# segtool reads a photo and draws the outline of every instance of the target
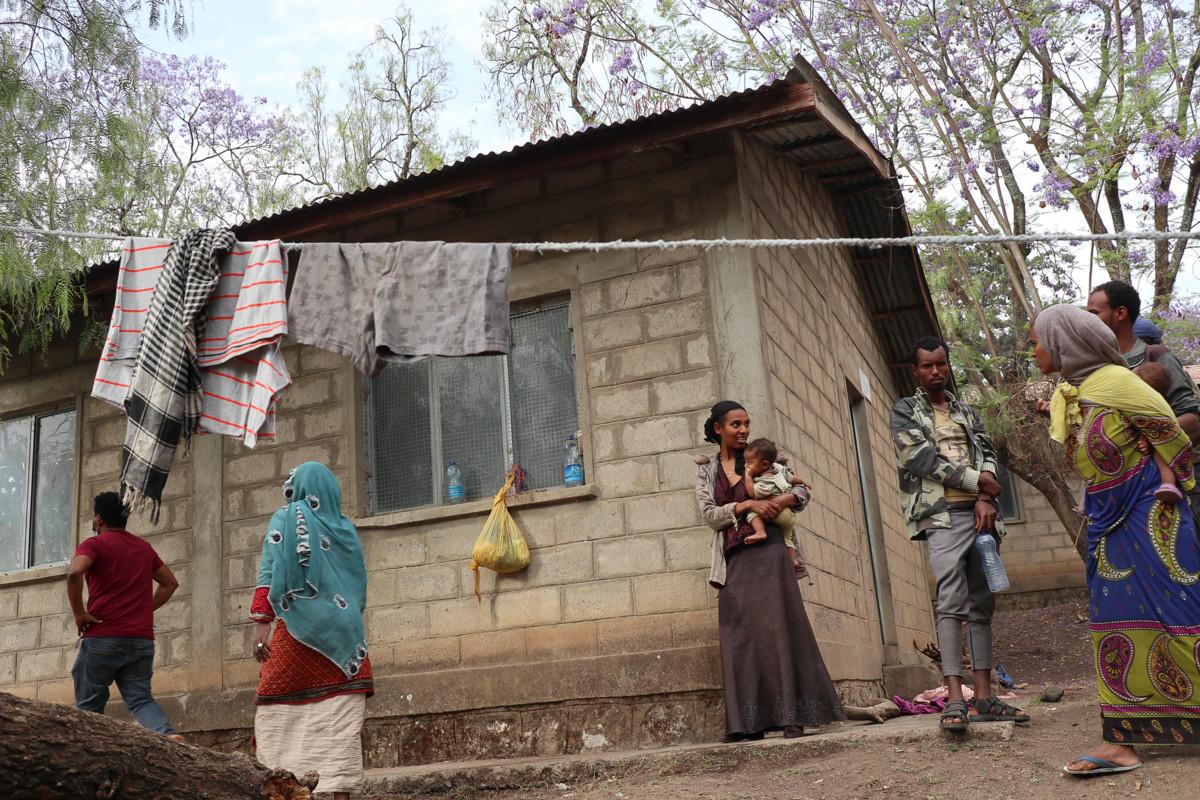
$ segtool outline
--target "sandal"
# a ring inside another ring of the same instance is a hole
[[[733,743],[762,740],[766,734],[763,731],[755,733],[728,733],[720,737],[719,741],[726,744]]]
[[[796,726],[792,725],[786,727],[783,734],[783,738],[788,739],[800,738],[800,737],[804,736],[804,726]]]
[[[994,697],[979,699],[974,699],[973,704],[977,713],[974,718],[980,722],[990,722],[1009,721],[1020,724],[1030,722],[1030,717],[1020,709],[1006,703]]]
[[[955,699],[947,702],[941,714],[939,725],[942,731],[957,732],[963,732],[967,730],[969,722],[969,714],[966,701],[962,699]]]

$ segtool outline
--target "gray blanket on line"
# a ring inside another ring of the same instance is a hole
[[[508,289],[511,266],[511,246],[503,244],[431,242],[357,243],[304,243],[289,304],[289,333],[295,340],[347,356],[364,374],[375,375],[387,361],[401,361],[435,355],[458,356],[509,352],[510,342]]]

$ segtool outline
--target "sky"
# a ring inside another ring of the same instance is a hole
[[[193,0],[189,34],[183,40],[142,26],[141,39],[151,50],[179,55],[210,55],[226,63],[225,80],[245,97],[265,96],[272,105],[297,105],[296,85],[305,69],[316,66],[324,67],[331,92],[336,92],[352,56],[373,40],[375,27],[395,13],[396,0]],[[479,152],[507,150],[525,140],[518,131],[503,128],[487,95],[487,75],[482,67],[483,17],[490,0],[409,0],[408,4],[420,29],[443,28],[448,47],[445,53],[455,94],[441,114],[443,132],[463,131],[477,143]],[[1080,215],[1051,212],[1041,214],[1034,224],[1041,230],[1082,230]],[[1200,294],[1200,279],[1196,259],[1190,257],[1179,274],[1179,293]],[[1081,246],[1075,280],[1084,289],[1088,285],[1088,249]],[[1153,292],[1148,278],[1135,282],[1145,296]],[[1094,283],[1106,280],[1102,270],[1095,270]]]
[[[305,69],[316,66],[324,67],[331,90],[340,84],[352,55],[372,41],[376,26],[396,13],[396,0],[194,0],[189,34],[182,39],[141,26],[140,38],[152,50],[168,54],[213,56],[226,64],[225,80],[245,97],[264,96],[273,104],[294,105],[298,100],[296,85]],[[486,96],[486,74],[477,64],[482,58],[482,15],[490,3],[485,0],[410,0],[409,5],[421,29],[443,28],[449,46],[445,55],[451,66],[450,79],[456,93],[442,115],[444,130],[461,130],[469,134],[483,151],[508,148],[522,141],[516,131],[502,129]]]

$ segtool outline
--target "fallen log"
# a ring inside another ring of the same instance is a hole
[[[298,779],[291,772],[269,770],[245,754],[227,754],[176,741],[136,725],[69,707],[22,699],[0,691],[0,798],[47,800],[86,798],[143,798],[150,800],[201,798],[211,800],[309,800],[318,781],[315,772]]]
[[[847,720],[854,720],[869,721],[879,725],[889,719],[900,716],[902,713],[899,707],[893,702],[889,700],[878,700],[872,706],[860,707],[845,705],[844,710]]]

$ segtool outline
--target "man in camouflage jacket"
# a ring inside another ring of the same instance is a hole
[[[938,638],[950,698],[941,723],[947,730],[964,730],[969,720],[1029,719],[991,695],[992,642],[991,621],[996,599],[988,587],[975,538],[981,533],[992,533],[998,541],[1004,533],[994,500],[1000,495],[994,447],[976,411],[949,393],[950,373],[947,344],[939,339],[928,337],[916,342],[911,360],[919,388],[915,395],[898,400],[892,409],[891,430],[899,455],[899,476],[908,525],[913,539],[927,540],[930,567],[936,579]],[[962,695],[963,622],[967,622],[967,642],[971,657],[976,701],[969,714]]]

